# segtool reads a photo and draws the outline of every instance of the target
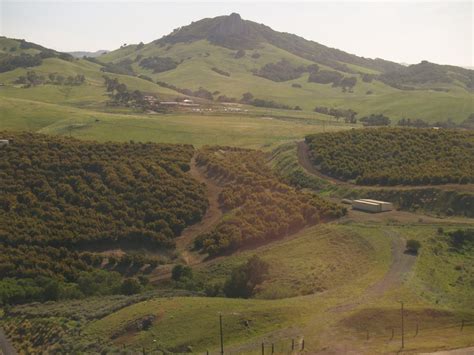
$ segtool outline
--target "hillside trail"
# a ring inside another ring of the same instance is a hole
[[[411,271],[416,261],[416,256],[414,255],[405,253],[405,239],[401,237],[398,233],[392,230],[386,230],[385,233],[386,237],[391,239],[391,258],[392,260],[388,270],[382,278],[370,286],[358,297],[350,302],[338,305],[327,310],[330,312],[338,313],[350,311],[361,305],[368,304],[372,300],[382,296],[386,292],[401,285],[403,283],[405,275]]]
[[[339,186],[349,188],[355,188],[363,190],[380,190],[385,189],[410,190],[430,188],[436,188],[446,190],[455,189],[458,191],[474,191],[474,184],[467,184],[463,185],[455,184],[431,185],[398,185],[390,186],[370,185],[372,186],[359,185],[338,179],[324,174],[314,166],[310,159],[309,152],[309,148],[305,141],[299,141],[297,144],[297,154],[299,163],[307,172],[320,178],[328,182],[334,186]]]
[[[405,275],[411,271],[416,261],[416,256],[405,253],[405,241],[397,232],[390,230],[385,230],[385,236],[391,239],[391,263],[387,271],[382,278],[364,290],[362,294],[348,302],[327,309],[326,312],[331,313],[342,313],[354,310],[356,307],[369,304],[373,300],[381,296],[386,292],[401,285],[403,282]],[[306,326],[310,328],[293,327],[280,329],[269,333],[265,335],[265,342],[279,341],[277,339],[302,339],[302,334],[306,331],[311,331],[311,325]],[[317,351],[317,353],[326,354],[353,353],[353,354],[366,353],[363,351],[347,352],[347,348],[344,344],[334,340],[335,335],[329,332],[324,331],[320,334],[327,342],[327,347],[323,350]],[[245,343],[231,347],[232,353],[250,352],[260,348],[261,341]],[[319,323],[321,315],[318,314],[313,320]]]
[[[199,264],[204,261],[206,255],[198,253],[192,250],[195,238],[201,234],[209,231],[219,220],[222,216],[222,212],[219,205],[219,196],[222,188],[206,177],[204,173],[199,169],[196,163],[196,152],[192,158],[190,164],[190,169],[188,173],[192,178],[206,186],[207,195],[209,206],[204,216],[201,221],[184,229],[180,236],[175,239],[176,245],[176,251],[179,257],[184,264],[191,266]],[[158,267],[151,275],[149,280],[154,282],[170,278],[173,264],[169,264]]]

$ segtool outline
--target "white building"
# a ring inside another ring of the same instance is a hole
[[[4,146],[9,145],[9,140],[5,139],[0,139],[0,147]]]
[[[352,203],[352,208],[355,209],[375,213],[389,211],[393,210],[393,204],[389,202],[382,201],[370,199],[361,199],[357,200],[353,200]]]

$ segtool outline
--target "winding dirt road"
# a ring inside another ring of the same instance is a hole
[[[204,174],[198,167],[196,163],[196,153],[191,160],[189,174],[196,180],[206,186],[209,206],[202,220],[195,224],[186,228],[176,240],[176,250],[182,262],[188,265],[196,265],[203,262],[206,256],[197,252],[192,250],[194,240],[197,236],[210,230],[219,220],[222,216],[222,212],[219,205],[219,194],[223,189],[207,178]],[[150,276],[150,281],[155,282],[171,278],[171,270],[175,264],[168,264],[158,267]]]
[[[386,237],[391,239],[391,251],[392,261],[390,266],[384,277],[366,289],[364,293],[355,300],[351,302],[339,305],[328,310],[337,313],[350,311],[359,306],[370,302],[370,300],[381,296],[386,292],[396,287],[400,286],[403,282],[405,275],[411,271],[416,261],[416,256],[405,253],[405,240],[397,233],[391,230],[387,230],[384,232]]]

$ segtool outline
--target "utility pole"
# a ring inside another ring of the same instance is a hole
[[[223,336],[222,318],[222,314],[219,314],[220,326],[220,335],[221,351],[221,355],[224,355],[224,351]]]
[[[402,343],[401,347],[403,350],[404,346],[404,305],[403,301],[400,301],[401,305],[401,339]]]

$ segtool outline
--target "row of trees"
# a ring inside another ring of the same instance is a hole
[[[59,137],[54,138],[27,133],[13,134],[4,134],[14,142],[3,149],[0,158],[0,189],[4,192],[0,197],[0,219],[4,227],[0,232],[2,241],[10,245],[28,244],[39,245],[70,246],[85,243],[109,244],[122,241],[172,246],[171,238],[180,234],[183,228],[200,220],[207,207],[204,188],[186,174],[193,151],[192,146],[174,145],[106,143],[83,142]]]
[[[391,120],[389,117],[385,116],[382,114],[370,114],[370,115],[360,118],[360,122],[362,122],[364,126],[388,126],[391,124]]]
[[[179,235],[185,227],[199,221],[205,212],[208,204],[203,187],[186,174],[193,151],[192,146],[174,145],[108,143],[104,144],[26,133],[10,133],[2,132],[2,136],[10,139],[12,143],[1,150],[0,161],[0,247],[0,278],[9,278],[8,282],[0,285],[0,294],[3,302],[41,300],[77,297],[90,294],[80,287],[80,276],[103,266],[105,258],[94,253],[77,251],[84,247],[145,246],[153,248],[174,248],[173,238]],[[159,260],[127,254],[119,258],[109,256],[105,268],[127,274],[132,274],[156,267]],[[50,295],[50,286],[54,284],[55,296]],[[39,277],[43,278],[39,285],[33,287]]]
[[[218,94],[218,92],[214,93],[212,93],[208,90],[202,87],[201,87],[197,90],[194,91],[190,89],[186,89],[180,88],[172,84],[160,81],[157,81],[157,84],[161,86],[178,92],[184,95],[198,97],[209,100],[213,100],[213,96],[214,94]]]
[[[208,176],[221,182],[224,188],[219,197],[222,208],[227,211],[232,211],[228,217],[219,222],[215,228],[209,232],[198,237],[195,243],[195,247],[213,255],[228,251],[232,251],[244,245],[260,243],[293,233],[307,225],[318,223],[321,219],[335,218],[344,214],[344,210],[337,206],[322,199],[315,195],[298,191],[279,181],[265,162],[265,156],[264,152],[224,147],[202,148],[197,158],[197,163],[205,169]]]
[[[296,106],[292,107],[288,105],[280,103],[278,103],[272,100],[267,100],[256,98],[254,98],[253,94],[249,92],[245,92],[240,100],[241,103],[251,105],[258,107],[262,107],[279,109],[292,110],[301,110],[300,106]]]
[[[356,112],[351,109],[347,109],[349,110],[344,109],[330,108],[322,106],[318,106],[313,110],[316,112],[332,116],[339,120],[340,118],[344,118],[345,122],[354,124],[357,123],[357,112]]]
[[[451,118],[444,121],[438,121],[434,123],[429,123],[421,119],[417,119],[403,118],[398,121],[397,125],[407,127],[423,128],[430,127],[451,128],[455,128],[474,129],[474,113],[471,113],[466,119],[459,123],[454,122]]]
[[[304,72],[309,72],[311,73],[319,71],[319,67],[315,64],[307,66],[295,66],[287,60],[283,59],[278,62],[274,63],[268,63],[259,69],[254,72],[254,75],[258,76],[277,82],[281,82],[296,79],[300,77]]]
[[[346,180],[355,179],[357,183],[370,185],[375,184],[389,185],[404,184],[415,185],[430,184],[463,183],[474,182],[474,133],[467,131],[420,129],[380,128],[381,129],[354,130],[342,132],[310,135],[306,137],[306,141],[309,146],[312,161],[322,172],[338,178]]]
[[[323,84],[332,84],[333,87],[341,87],[344,92],[351,91],[357,82],[357,77],[347,77],[340,73],[335,71],[322,70],[320,71],[312,71],[309,76],[308,81],[311,82]]]
[[[78,74],[74,76],[68,76],[66,77],[60,74],[56,73],[50,73],[47,77],[38,74],[34,71],[28,71],[26,75],[18,77],[15,82],[17,84],[21,84],[27,87],[40,85],[47,84],[56,85],[77,86],[82,85],[85,81],[85,76],[82,74]]]

